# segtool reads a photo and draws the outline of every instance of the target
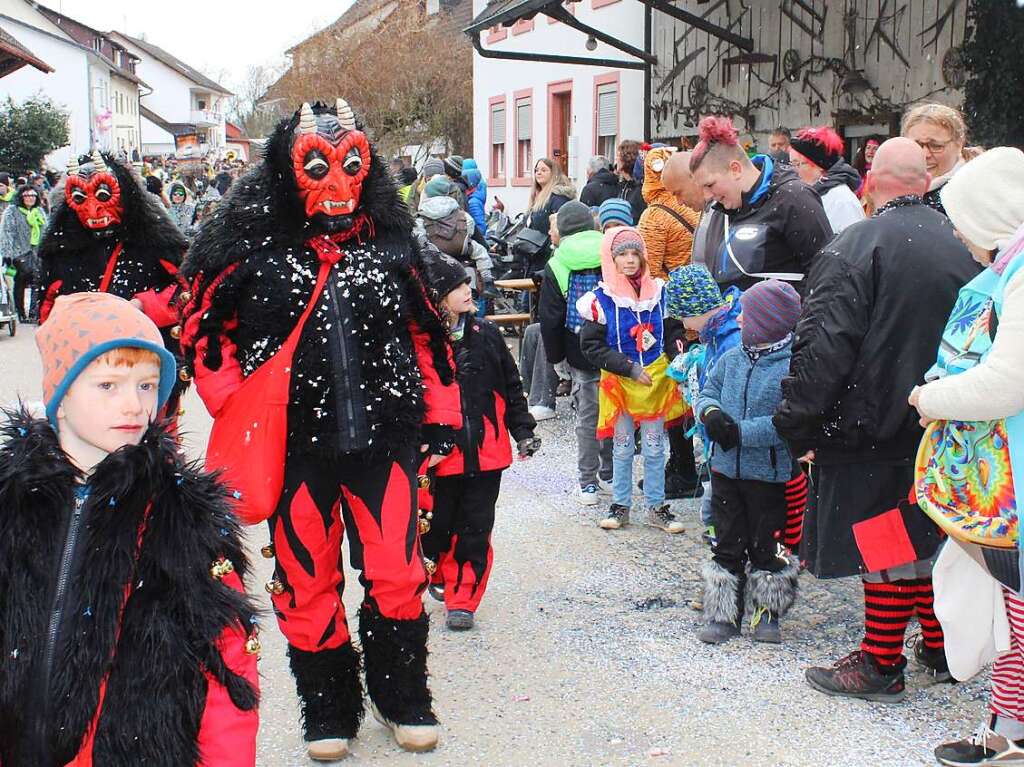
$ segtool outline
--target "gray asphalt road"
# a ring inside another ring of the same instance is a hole
[[[687,605],[697,588],[699,567],[708,555],[700,543],[695,503],[676,504],[689,526],[684,534],[672,537],[639,525],[611,534],[596,528],[599,511],[580,509],[573,496],[574,453],[565,400],[559,400],[560,417],[540,426],[546,447],[533,461],[518,463],[506,474],[494,538],[496,567],[473,633],[455,635],[444,630],[441,606],[428,599],[432,623],[431,666],[437,711],[443,722],[442,746],[434,754],[414,756],[400,752],[372,719],[366,721],[349,764],[484,765],[753,765],[885,767],[932,764],[931,749],[944,738],[966,734],[986,714],[985,681],[929,687],[923,674],[911,672],[907,702],[893,706],[823,697],[803,685],[802,672],[807,665],[830,662],[859,643],[861,604],[856,582],[820,583],[805,574],[799,602],[783,626],[786,641],[780,648],[755,646],[745,637],[711,650],[694,638],[701,617]],[[306,766],[292,684],[262,583],[270,576],[270,564],[258,556],[266,533],[258,528],[249,535],[258,577],[249,586],[266,607],[261,665],[263,696],[259,766]],[[39,369],[30,327],[23,327],[16,338],[0,337],[0,402],[39,398]],[[210,422],[194,393],[188,399],[184,424],[190,449],[200,451]],[[352,615],[361,595],[354,575],[346,601]]]

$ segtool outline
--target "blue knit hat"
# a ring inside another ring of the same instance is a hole
[[[431,179],[425,186],[422,195],[424,199],[449,195],[452,190],[451,183],[445,176],[439,176]]]
[[[611,198],[604,201],[600,206],[598,210],[599,219],[602,230],[610,223],[618,223],[624,226],[633,226],[634,222],[631,205],[627,200],[620,198]]]
[[[704,265],[689,264],[672,270],[665,288],[668,315],[678,319],[700,316],[723,305],[724,301],[719,286]]]

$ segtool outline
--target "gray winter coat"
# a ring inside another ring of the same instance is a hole
[[[711,470],[731,478],[772,482],[787,482],[792,476],[793,462],[787,445],[778,434],[771,420],[782,398],[781,381],[788,373],[791,354],[791,343],[781,349],[765,354],[753,362],[742,346],[735,346],[721,356],[708,377],[697,401],[696,412],[702,416],[712,406],[717,407],[736,421],[740,429],[740,445],[726,452],[717,444],[713,445]]]
[[[30,245],[31,229],[24,215],[20,211],[16,205],[10,204],[4,209],[0,224],[0,258],[5,263],[11,263],[18,258],[24,258],[25,266],[32,271],[37,271],[39,266],[38,258],[35,253],[36,249]]]

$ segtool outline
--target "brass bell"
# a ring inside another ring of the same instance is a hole
[[[429,488],[431,483],[429,475],[419,475],[417,478],[418,487],[421,489],[425,489]]]
[[[278,595],[282,594],[285,589],[284,584],[276,578],[269,581],[265,584],[265,589],[269,594]]]
[[[425,518],[420,518],[418,521],[418,528],[420,535],[424,535],[428,533],[431,527],[430,522]]]
[[[211,576],[216,579],[221,579],[234,572],[235,568],[231,560],[224,558],[220,558],[211,565],[210,570]]]
[[[187,368],[183,367],[179,371],[178,377],[180,381],[185,382],[190,382],[192,379],[192,374]]]
[[[437,566],[435,562],[427,558],[423,559],[425,569],[428,575],[432,575],[436,572]]]
[[[252,655],[259,655],[262,649],[260,641],[257,635],[255,633],[246,640],[245,647],[245,653]]]
[[[189,291],[184,291],[179,294],[178,300],[180,305],[184,306],[192,300],[192,293]]]
[[[175,325],[170,329],[169,334],[172,338],[177,339],[181,338],[182,329],[180,325]]]
[[[261,548],[261,553],[264,558],[269,559],[274,558],[275,554],[275,550],[273,544],[267,544]]]

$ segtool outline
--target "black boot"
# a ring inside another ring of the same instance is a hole
[[[429,620],[425,613],[413,621],[384,618],[375,607],[365,602],[360,609],[360,634],[364,653],[367,690],[377,719],[391,729],[399,746],[408,751],[430,751],[438,744],[437,719],[432,710],[432,700],[428,685],[427,658],[427,643]]]
[[[308,652],[289,645],[288,652],[291,669],[295,679],[303,719],[304,737],[307,742],[328,739],[351,739],[356,736],[364,713],[363,692],[360,676],[360,655],[349,642],[337,648],[316,652]]]
[[[436,724],[437,720],[432,710],[432,700],[427,681],[427,642],[429,619],[425,613],[415,620],[399,620],[385,618],[373,607],[365,602],[360,609],[360,633],[365,661],[367,691],[371,700],[387,719],[398,724]]]

